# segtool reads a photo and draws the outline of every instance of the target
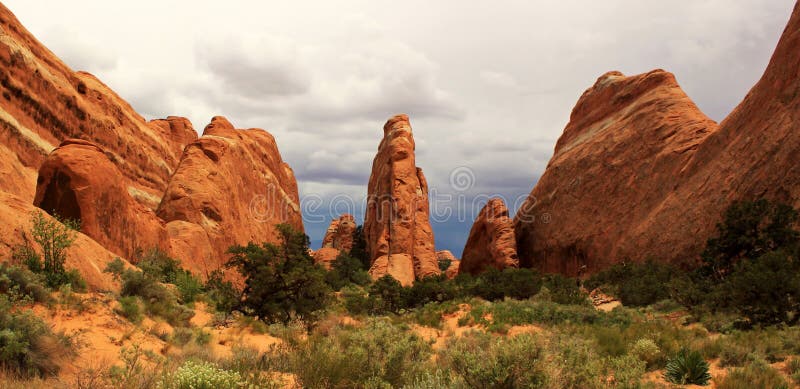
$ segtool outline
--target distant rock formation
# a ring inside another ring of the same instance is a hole
[[[447,250],[436,251],[437,259],[440,263],[443,261],[449,261],[450,265],[448,267],[445,271],[445,274],[448,279],[454,279],[458,274],[460,264],[460,260],[453,255],[451,251]]]
[[[231,245],[253,242],[277,242],[276,224],[287,223],[297,230],[304,231],[300,213],[298,189],[292,169],[282,160],[274,138],[262,129],[237,130],[225,117],[215,117],[205,129],[203,136],[187,146],[157,210],[157,215],[166,222],[173,254],[177,257],[189,259],[184,264],[191,270],[204,274],[220,267],[227,258],[225,253]]]
[[[518,268],[519,264],[512,220],[509,217],[509,212],[504,202],[498,198],[491,198],[479,213],[472,227],[463,252],[458,272],[475,275],[491,268],[501,270],[507,268]]]
[[[322,264],[326,269],[330,269],[332,262],[338,257],[340,253],[349,253],[353,246],[354,242],[353,235],[357,227],[353,216],[349,214],[342,214],[339,218],[332,220],[326,232],[320,249],[313,252],[312,256],[314,257],[316,263]]]
[[[585,92],[575,108],[545,172],[515,217],[515,230],[521,265],[573,275],[595,272],[617,262],[651,259],[673,263],[695,261],[728,206],[735,200],[765,198],[800,206],[800,16],[800,5],[796,5],[791,19],[763,76],[739,106],[719,125],[706,117],[678,86],[672,74],[659,70],[628,78],[617,72],[607,73]]]
[[[369,273],[375,278],[389,274],[408,285],[416,279],[440,273],[434,247],[434,238],[429,219],[428,189],[426,181],[421,169],[416,166],[415,157],[415,145],[409,120],[406,115],[396,115],[384,125],[384,135],[374,160],[368,186],[368,202],[364,225],[364,232],[368,251],[374,263]]]
[[[339,218],[332,220],[323,239],[322,246],[324,248],[333,248],[343,252],[348,252],[352,249],[354,241],[353,236],[357,226],[354,217],[349,214],[342,214]]]

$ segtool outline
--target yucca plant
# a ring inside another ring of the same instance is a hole
[[[692,384],[706,386],[712,377],[709,372],[709,365],[703,358],[700,352],[696,351],[690,351],[686,349],[681,349],[676,356],[667,362],[664,377],[669,382],[682,385],[687,384]]]

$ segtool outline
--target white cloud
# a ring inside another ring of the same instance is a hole
[[[131,3],[84,0],[69,3],[44,0],[8,0],[4,2],[33,33],[71,66],[95,73],[147,117],[188,116],[200,132],[212,115],[226,115],[238,127],[264,127],[276,136],[282,155],[296,171],[302,196],[331,200],[338,194],[365,195],[369,170],[387,118],[400,111],[410,114],[417,144],[417,163],[425,170],[430,186],[448,192],[450,171],[463,165],[472,168],[477,181],[467,194],[496,193],[511,197],[527,194],[542,171],[579,95],[608,69],[633,74],[661,68],[674,72],[682,86],[706,113],[719,121],[738,103],[762,73],[794,4],[794,0],[684,0],[676,2],[585,1],[567,0],[560,2],[510,0],[502,3],[410,0],[401,4],[385,0],[354,0],[346,2],[210,1],[191,2],[143,0]],[[439,246],[459,253],[466,235],[451,233],[452,224],[438,224]],[[307,226],[314,240],[327,222]]]

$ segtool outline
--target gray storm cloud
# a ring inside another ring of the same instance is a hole
[[[264,127],[276,136],[282,155],[296,170],[302,197],[329,201],[338,195],[365,196],[368,175],[386,118],[401,111],[410,114],[417,144],[417,163],[425,170],[430,186],[441,193],[474,198],[486,193],[525,197],[542,173],[578,96],[608,69],[633,74],[661,67],[676,74],[679,83],[704,111],[715,120],[723,119],[762,74],[795,0],[688,0],[669,2],[508,1],[503,3],[448,1],[273,2],[165,2],[146,0],[124,3],[89,0],[66,3],[41,0],[8,0],[4,2],[41,41],[74,68],[92,71],[148,118],[176,115],[188,116],[199,131],[213,115],[225,115],[238,127]],[[460,254],[470,222],[434,222],[438,247]],[[469,167],[476,178],[473,186],[462,192],[452,190],[449,174],[457,167]],[[328,220],[305,222],[312,240],[320,240]]]

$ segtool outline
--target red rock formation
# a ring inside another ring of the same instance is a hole
[[[731,202],[738,199],[768,198],[800,206],[800,168],[797,163],[800,148],[800,5],[796,5],[793,14],[764,75],[738,107],[718,126],[705,117],[679,88],[670,74],[660,71],[632,77],[612,72],[600,78],[595,86],[585,92],[575,109],[546,171],[515,218],[515,228],[521,264],[574,275],[598,270],[612,263],[625,260],[640,261],[649,258],[672,263],[695,260]]]
[[[321,264],[328,270],[330,270],[333,262],[338,257],[341,252],[340,250],[332,247],[323,247],[311,253],[315,263]]]
[[[259,129],[237,130],[223,117],[215,117],[205,129],[203,136],[187,146],[178,167],[169,184],[157,213],[167,224],[171,246],[179,248],[181,252],[197,255],[187,264],[190,269],[204,275],[220,266],[228,257],[225,253],[231,245],[252,242],[277,241],[275,224],[287,223],[296,229],[303,230],[297,185],[291,168],[282,160],[274,138],[267,132]],[[193,251],[197,247],[212,247],[209,251]]]
[[[554,155],[536,186],[515,217],[514,224],[521,265],[535,267],[546,272],[559,272],[571,275],[598,270],[620,260],[642,258],[670,250],[642,239],[632,242],[641,226],[651,222],[652,215],[678,184],[675,179],[703,141],[718,128],[717,124],[705,116],[679,87],[672,74],[658,70],[628,78],[617,72],[606,73],[582,95],[571,115],[570,121],[556,145]]]
[[[368,186],[368,202],[364,225],[364,232],[368,252],[374,262],[370,274],[376,278],[388,273],[402,282],[411,282],[415,279],[440,273],[434,248],[434,239],[429,220],[428,188],[422,170],[415,165],[415,146],[411,127],[407,115],[396,115],[384,125],[384,135],[374,159]]]
[[[452,279],[456,277],[458,273],[460,265],[460,261],[448,250],[436,251],[437,259],[440,263],[443,261],[449,261],[449,267],[445,270],[445,274],[448,279]]]
[[[503,201],[498,198],[491,198],[479,213],[472,227],[460,261],[459,273],[468,273],[474,275],[482,272],[492,267],[500,270],[510,267],[515,268],[519,267],[519,261],[517,256],[516,245],[512,220],[509,217],[509,212]]]
[[[11,180],[0,180],[0,190],[31,199],[36,185],[35,173],[51,151],[65,139],[76,138],[92,141],[103,148],[128,182],[129,190],[137,201],[152,208],[156,207],[171,175],[177,165],[185,141],[193,135],[184,128],[170,128],[167,132],[155,130],[122,99],[89,73],[74,72],[32,36],[6,7],[0,4],[0,108],[0,138],[5,148],[16,154],[19,164],[30,170]],[[0,167],[1,173],[8,162],[4,160]]]
[[[152,210],[137,202],[129,193],[126,180],[100,147],[93,143],[81,140],[66,140],[49,155],[40,169],[34,204],[49,213],[81,221],[81,231],[112,252],[127,258],[132,258],[137,250],[148,249],[156,247],[167,250],[167,232],[163,223]]]
[[[26,244],[33,245],[37,250],[41,250],[32,239],[31,228],[31,218],[34,212],[43,212],[28,201],[14,195],[0,191],[0,262],[8,260],[16,246]],[[96,242],[82,233],[78,233],[75,242],[66,252],[67,256],[65,267],[69,269],[77,269],[92,290],[103,291],[109,291],[118,288],[110,274],[102,272],[116,256]],[[45,214],[46,219],[51,217]]]
[[[343,214],[337,219],[332,220],[330,225],[323,239],[322,248],[333,248],[343,252],[349,252],[353,246],[353,235],[357,226],[353,216],[349,214]]]

